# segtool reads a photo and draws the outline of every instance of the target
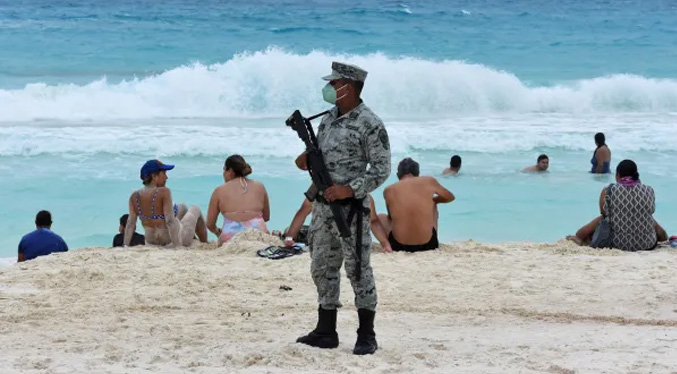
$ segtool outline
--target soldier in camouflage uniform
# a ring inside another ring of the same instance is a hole
[[[318,322],[315,330],[296,341],[319,348],[336,348],[339,342],[336,328],[337,308],[341,307],[339,299],[340,270],[343,261],[355,295],[355,304],[358,309],[359,324],[357,341],[353,352],[360,355],[373,353],[378,348],[373,327],[377,297],[372,268],[370,264],[371,242],[368,194],[381,185],[390,174],[391,158],[388,134],[383,123],[359,98],[367,72],[356,66],[335,62],[332,65],[332,74],[322,79],[329,81],[323,90],[324,100],[335,105],[323,118],[317,133],[319,146],[323,153],[325,163],[334,184],[323,193],[314,203],[309,235],[309,243],[311,250],[311,273],[318,292]],[[354,219],[350,222],[351,236],[346,238],[340,236],[328,202],[337,202],[346,205],[342,208],[347,218],[351,209],[362,209],[365,217],[361,221]],[[307,169],[306,155],[302,154],[296,161],[300,169]],[[357,225],[361,225],[361,248],[356,248]],[[361,259],[356,253],[361,250]]]

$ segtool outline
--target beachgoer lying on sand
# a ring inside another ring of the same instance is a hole
[[[602,190],[599,200],[599,207],[602,215],[596,218],[578,230],[575,236],[567,236],[567,239],[575,242],[580,245],[588,245],[596,229],[604,217],[609,217],[612,231],[612,247],[623,250],[631,251],[655,249],[658,241],[667,241],[667,233],[655,220],[652,215],[655,210],[655,196],[654,191],[651,187],[641,183],[637,169],[637,165],[631,160],[624,160],[616,167],[616,183],[610,185]],[[607,188],[611,195],[607,198]]]
[[[55,252],[64,252],[68,251],[68,246],[62,238],[51,230],[52,221],[52,217],[49,211],[44,210],[37,213],[35,220],[36,230],[24,236],[21,240],[18,246],[18,257],[17,262],[21,262],[33,259],[40,256],[45,256]]]
[[[448,175],[451,176],[457,175],[460,172],[462,160],[460,156],[456,155],[455,155],[451,157],[450,162],[450,167],[443,170],[442,174],[446,176]]]
[[[549,167],[549,159],[547,155],[543,154],[541,154],[537,159],[537,163],[536,165],[530,166],[524,169],[524,172],[546,172]]]
[[[437,203],[449,203],[455,199],[454,195],[444,187],[433,177],[419,177],[419,164],[410,158],[406,158],[399,163],[397,174],[400,181],[386,188],[384,194],[388,215],[381,214],[379,217],[386,232],[393,251],[405,251],[414,252],[435,249],[439,247],[437,235],[437,222],[438,218]]]
[[[281,235],[284,239],[285,246],[293,246],[302,227],[308,215],[312,214],[312,204],[308,199],[304,199],[303,203],[295,215],[288,229]],[[371,195],[369,195],[370,205],[370,226],[372,232],[381,245],[383,252],[392,252],[387,235],[376,212],[374,201]]]
[[[170,189],[166,187],[167,176],[166,171],[174,169],[174,165],[166,165],[158,160],[149,160],[142,166],[140,174],[144,187],[132,193],[129,199],[129,218],[126,225],[123,246],[129,246],[136,228],[137,217],[141,220],[145,233],[145,240],[147,244],[166,246],[190,246],[196,233],[200,242],[207,242],[207,234],[205,222],[199,207],[193,206],[187,209],[185,205],[181,204],[177,205],[173,203]]]
[[[124,240],[124,234],[128,220],[129,214],[125,214],[120,217],[120,221],[119,232],[118,234],[114,236],[113,243],[112,247],[122,247]],[[145,244],[145,237],[142,235],[134,232],[129,246],[136,246]]]
[[[215,189],[210,200],[207,217],[207,228],[218,237],[219,245],[223,244],[239,232],[253,229],[268,232],[266,223],[270,218],[270,209],[267,191],[262,183],[246,178],[252,171],[250,166],[241,155],[233,155],[227,158],[223,170],[224,184]],[[219,212],[223,215],[224,222],[222,228],[218,228],[216,224]]]

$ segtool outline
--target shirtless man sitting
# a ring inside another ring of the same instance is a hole
[[[403,251],[414,252],[435,249],[439,247],[437,235],[437,223],[438,217],[437,204],[452,202],[455,198],[453,194],[439,183],[435,178],[427,176],[419,177],[419,164],[410,158],[406,158],[399,163],[397,174],[400,181],[384,189],[384,196],[388,212],[388,216],[381,214],[379,217],[386,232],[393,251]]]

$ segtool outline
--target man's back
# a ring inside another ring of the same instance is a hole
[[[438,183],[433,177],[414,177],[404,179],[386,188],[384,192],[384,196],[391,221],[392,233],[396,240],[404,244],[421,244],[426,243],[431,239],[432,229],[435,225],[436,205],[433,199],[437,189]]]
[[[144,235],[139,234],[135,232],[134,232],[130,243],[129,246],[132,246],[145,245],[145,239]],[[113,240],[113,247],[122,247],[124,244],[124,233],[120,233],[116,235],[115,236]]]
[[[61,237],[50,230],[45,228],[39,228],[23,237],[19,245],[18,252],[24,255],[24,259],[27,260],[33,259],[40,256],[48,255],[54,252],[64,252],[69,250],[65,242]]]

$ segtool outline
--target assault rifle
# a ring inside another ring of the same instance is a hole
[[[319,192],[324,192],[328,188],[334,185],[325,164],[322,152],[319,148],[318,142],[314,131],[310,121],[328,113],[328,111],[323,112],[308,118],[303,117],[298,109],[286,120],[286,125],[296,131],[299,137],[306,144],[307,161],[308,171],[312,180],[312,184],[304,194],[308,200],[312,202],[318,200],[323,203],[327,203],[323,195],[319,195]],[[340,203],[334,202],[329,202],[330,207],[339,232],[342,237],[349,237],[351,233]]]

